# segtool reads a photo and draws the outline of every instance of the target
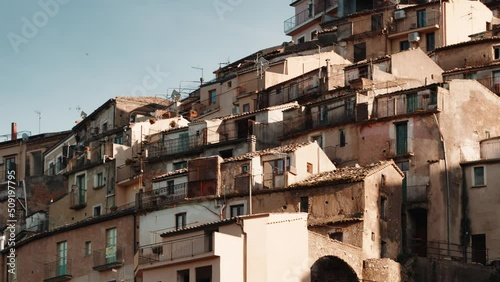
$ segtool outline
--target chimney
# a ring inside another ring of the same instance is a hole
[[[251,152],[255,152],[256,150],[256,136],[254,135],[249,135],[248,138],[248,151]]]
[[[11,127],[11,140],[17,140],[17,124],[14,122],[12,122]]]

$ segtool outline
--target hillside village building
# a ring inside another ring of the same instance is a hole
[[[215,78],[183,98],[173,95],[173,101],[152,97],[116,97],[108,100],[69,131],[17,138],[13,129],[11,140],[0,143],[0,177],[13,167],[18,173],[16,202],[22,224],[17,232],[17,274],[7,273],[6,218],[0,220],[1,281],[393,281],[488,281],[499,258],[494,208],[500,117],[494,114],[500,111],[500,52],[495,4],[461,0],[435,1],[397,1],[299,0],[290,2],[296,14],[285,22],[285,32],[293,41],[258,51],[215,71]],[[0,208],[4,208],[7,197],[5,185],[0,187]]]

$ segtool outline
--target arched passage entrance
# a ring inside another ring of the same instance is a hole
[[[351,266],[341,259],[335,256],[325,256],[318,259],[311,267],[311,282],[358,282],[359,280],[355,272],[351,267]]]

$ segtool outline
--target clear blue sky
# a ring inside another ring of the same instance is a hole
[[[37,0],[15,1],[9,0],[0,2],[0,135],[10,133],[10,122],[17,122],[19,131],[31,131],[33,135],[38,133],[38,116],[34,111],[41,111],[41,132],[49,132],[67,130],[73,127],[81,111],[90,113],[111,97],[139,95],[147,88],[147,95],[152,96],[171,92],[170,88],[179,87],[179,81],[199,80],[202,71],[191,67],[203,67],[205,81],[214,78],[213,71],[218,68],[220,62],[234,61],[260,49],[280,44],[291,39],[283,34],[283,21],[293,15],[294,11],[289,5],[290,0],[87,0]],[[155,68],[162,73],[145,85],[142,80]],[[197,84],[182,83],[182,87],[190,88]],[[43,7],[43,3],[51,4]]]

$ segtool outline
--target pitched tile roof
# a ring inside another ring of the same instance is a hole
[[[188,168],[183,168],[176,170],[165,173],[155,177],[152,180],[153,182],[162,180],[167,177],[181,174],[186,173],[188,172]]]
[[[224,159],[224,163],[232,162],[236,161],[249,160],[257,156],[270,155],[272,154],[287,153],[293,152],[300,148],[308,145],[312,143],[314,143],[310,141],[307,142],[290,144],[272,148],[262,150],[253,152],[251,152],[241,155],[228,158]]]
[[[393,161],[381,161],[379,162],[370,164],[366,166],[361,166],[357,165],[352,167],[348,167],[338,168],[334,170],[326,172],[315,174],[304,180],[290,185],[291,188],[300,187],[311,187],[328,184],[346,183],[363,181],[366,177],[390,165],[392,165],[402,174],[394,163]]]

